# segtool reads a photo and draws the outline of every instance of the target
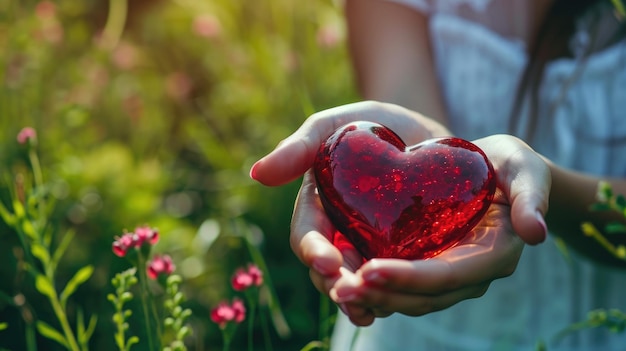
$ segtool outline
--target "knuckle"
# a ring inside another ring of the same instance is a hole
[[[420,316],[443,309],[443,307],[437,307],[434,297],[425,296],[420,299],[419,305],[418,303],[406,314],[415,317]]]

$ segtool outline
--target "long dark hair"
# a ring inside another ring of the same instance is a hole
[[[520,131],[520,117],[525,101],[529,101],[529,114],[527,122],[523,129],[523,137],[532,138],[538,119],[538,108],[539,92],[545,67],[550,61],[563,57],[573,57],[573,53],[570,47],[570,43],[577,30],[576,22],[593,8],[597,6],[608,6],[609,0],[555,0],[544,19],[529,47],[529,60],[522,74],[511,112],[509,131],[514,134]],[[624,37],[626,33],[626,26],[623,21],[609,42],[614,42]],[[582,57],[579,63],[579,69],[584,69],[585,57],[592,53],[592,45],[588,45],[589,49],[582,53]],[[591,40],[594,41],[594,36],[591,32]]]

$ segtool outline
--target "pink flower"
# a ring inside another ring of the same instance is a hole
[[[331,49],[337,47],[343,39],[341,31],[339,27],[331,24],[327,24],[318,29],[317,36],[317,42],[319,46],[325,49]]]
[[[165,88],[167,95],[171,98],[176,101],[183,101],[188,98],[193,89],[193,83],[191,77],[187,74],[183,72],[173,72],[166,77]]]
[[[232,286],[234,290],[238,291],[242,291],[248,288],[253,285],[253,280],[252,276],[248,274],[248,272],[242,269],[238,269],[233,276],[231,280]]]
[[[228,323],[231,322],[240,323],[245,320],[245,316],[246,310],[244,305],[242,301],[238,298],[234,298],[232,304],[230,304],[226,301],[222,301],[215,308],[211,310],[211,319],[214,323],[218,324],[221,329],[225,328]]]
[[[124,257],[130,248],[134,247],[133,240],[133,233],[126,233],[116,239],[113,243],[112,247],[114,254],[120,257]]]
[[[231,280],[231,283],[234,290],[239,291],[243,291],[247,289],[252,286],[258,286],[262,285],[263,281],[263,277],[262,272],[256,265],[250,264],[247,270],[241,268],[236,271]]]
[[[152,228],[145,226],[141,227],[137,227],[134,233],[133,240],[136,247],[140,247],[147,242],[151,245],[155,245],[158,241],[159,238],[158,231]]]
[[[261,270],[256,265],[252,264],[251,263],[248,267],[248,274],[252,277],[253,283],[257,287],[262,285],[263,283],[263,274]]]
[[[134,233],[124,233],[121,237],[117,237],[112,245],[112,249],[115,254],[120,257],[125,257],[129,249],[140,249],[144,244],[153,245],[157,243],[159,238],[158,231],[149,227],[145,226],[136,228]]]
[[[31,127],[25,127],[18,133],[17,138],[18,143],[23,144],[25,144],[30,141],[32,142],[36,141],[36,139],[37,135],[35,130]]]
[[[112,53],[111,58],[116,67],[123,70],[128,70],[132,69],[138,65],[139,59],[139,52],[137,48],[132,44],[128,42],[122,41],[117,46]]]
[[[173,273],[175,269],[175,265],[174,265],[170,256],[166,255],[161,256],[155,255],[152,261],[149,262],[147,269],[147,274],[150,279],[157,279],[159,275],[163,274],[165,275],[169,275]]]
[[[244,304],[242,300],[235,298],[232,303],[231,307],[234,313],[234,320],[236,323],[240,323],[244,321],[245,319],[246,309]]]
[[[222,31],[222,27],[220,22],[218,18],[211,14],[202,14],[195,17],[193,21],[192,27],[192,31],[197,35],[208,39],[212,39],[217,38],[221,35]]]
[[[46,0],[39,2],[35,7],[35,14],[38,18],[43,20],[48,19],[50,19],[56,17],[56,6],[53,2],[48,0]]]

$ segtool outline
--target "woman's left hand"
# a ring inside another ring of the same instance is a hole
[[[371,316],[384,317],[396,312],[413,316],[417,316],[444,309],[464,300],[483,296],[492,281],[512,274],[516,267],[525,243],[536,244],[545,238],[546,230],[543,214],[547,209],[551,177],[547,166],[537,154],[519,139],[504,134],[473,141],[487,154],[496,169],[498,189],[491,206],[481,221],[462,242],[431,259],[414,261],[395,259],[372,259],[353,272],[344,270],[330,291],[331,298],[341,306],[355,324],[364,325],[371,323]],[[363,318],[366,313],[371,314],[370,318]]]

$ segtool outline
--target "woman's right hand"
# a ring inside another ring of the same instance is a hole
[[[335,282],[342,276],[349,276],[355,272],[362,262],[361,256],[355,249],[345,246],[340,250],[332,244],[332,236],[336,230],[329,221],[319,201],[314,177],[311,172],[307,172],[312,166],[319,147],[337,128],[354,121],[369,121],[383,124],[396,132],[408,145],[415,144],[427,139],[452,135],[448,129],[431,119],[417,113],[396,105],[371,101],[364,101],[337,107],[319,112],[309,117],[297,131],[279,143],[273,151],[255,163],[250,172],[251,177],[262,184],[270,186],[280,186],[305,175],[296,201],[292,220],[290,242],[295,255],[309,268],[312,280],[318,290],[328,295]],[[373,315],[367,309],[347,304],[343,306],[345,314],[362,317],[361,324],[369,324]]]

